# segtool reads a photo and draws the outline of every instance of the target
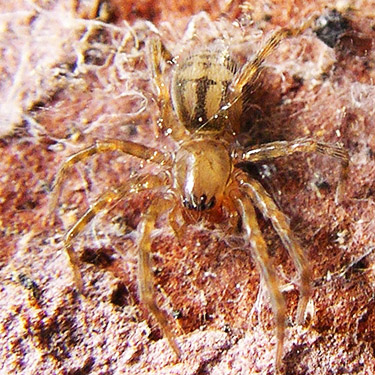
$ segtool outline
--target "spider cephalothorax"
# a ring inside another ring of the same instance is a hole
[[[199,138],[184,142],[176,153],[176,159],[173,167],[173,171],[175,180],[175,187],[180,193],[184,206],[192,210],[201,211],[212,208],[216,203],[221,201],[232,171],[232,163],[229,151],[227,145],[221,141],[216,141],[212,139]]]

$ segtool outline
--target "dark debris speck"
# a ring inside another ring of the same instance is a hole
[[[317,19],[316,24],[315,32],[319,39],[323,41],[327,45],[332,48],[334,48],[341,37],[350,29],[350,25],[348,19],[343,16],[340,12],[334,9],[321,16]]]

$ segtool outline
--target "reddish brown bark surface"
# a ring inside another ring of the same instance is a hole
[[[137,225],[152,197],[146,193],[124,201],[107,214],[99,215],[74,244],[81,257],[85,296],[76,294],[70,267],[62,248],[62,236],[100,193],[126,180],[131,174],[156,173],[158,169],[127,156],[112,154],[96,156],[74,168],[68,178],[56,212],[58,220],[52,227],[47,219],[50,184],[62,160],[98,139],[113,138],[128,139],[159,148],[170,147],[170,140],[157,132],[158,109],[148,66],[147,40],[157,32],[175,56],[211,42],[229,45],[240,64],[247,60],[277,27],[299,24],[315,12],[324,13],[325,6],[338,6],[348,21],[345,31],[331,49],[312,32],[283,42],[270,57],[244,127],[251,123],[252,143],[311,136],[326,142],[340,142],[350,151],[351,163],[345,201],[335,206],[334,196],[338,175],[338,162],[318,155],[297,155],[258,167],[259,178],[290,219],[291,226],[306,250],[314,273],[314,291],[309,310],[311,317],[304,328],[294,322],[298,298],[298,279],[291,260],[267,221],[260,220],[288,305],[288,326],[284,354],[285,374],[373,374],[375,369],[374,251],[375,91],[374,3],[359,0],[349,7],[335,2],[239,2],[214,1],[209,9],[205,2],[143,1],[136,2],[113,0],[101,20],[92,20],[92,5],[59,0],[47,6],[20,1],[0,4],[1,18],[0,191],[0,374],[272,374],[275,344],[272,315],[267,293],[251,257],[251,249],[228,239],[226,227],[199,224],[188,228],[179,245],[164,220],[158,224],[153,244],[158,303],[169,315],[184,356],[177,362],[151,315],[140,305],[137,290]]]

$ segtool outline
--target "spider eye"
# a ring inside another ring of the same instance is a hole
[[[207,196],[203,193],[199,198],[194,195],[190,197],[184,197],[183,200],[183,205],[187,208],[191,210],[199,211],[203,211],[211,208],[215,205],[216,201],[215,197],[213,196],[206,204],[207,200]]]
[[[204,194],[202,195],[201,195],[198,201],[198,206],[199,206],[203,209],[201,210],[205,209],[206,205],[205,205],[207,198],[208,197]]]

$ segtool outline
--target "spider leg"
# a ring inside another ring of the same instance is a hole
[[[145,160],[163,165],[171,165],[171,157],[169,153],[164,153],[156,149],[152,148],[136,143],[128,141],[124,141],[113,139],[103,141],[97,141],[92,145],[70,156],[61,166],[56,176],[52,185],[52,192],[49,205],[49,213],[48,217],[51,217],[52,213],[55,211],[65,178],[70,168],[77,163],[84,160],[93,155],[100,153],[112,151],[117,151],[141,158]],[[54,219],[52,217],[52,225]]]
[[[275,32],[268,40],[264,46],[250,61],[243,66],[234,79],[232,84],[233,98],[240,96],[245,85],[250,85],[254,83],[260,75],[264,61],[273,51],[283,39],[297,36],[302,33],[308,28],[310,27],[314,20],[312,16],[303,24],[297,28],[283,28]]]
[[[68,256],[73,271],[74,281],[78,290],[82,293],[83,287],[82,277],[79,268],[79,259],[72,245],[73,240],[83,231],[86,226],[97,214],[105,209],[110,204],[120,200],[129,194],[137,193],[143,190],[154,188],[165,184],[165,179],[155,175],[145,177],[144,176],[131,179],[126,183],[113,190],[110,190],[101,195],[90,207],[78,221],[71,227],[64,237],[64,247]]]
[[[275,364],[276,372],[280,369],[281,365],[285,333],[285,324],[286,308],[284,299],[279,287],[276,274],[272,266],[272,262],[267,251],[267,246],[259,227],[256,216],[255,210],[247,194],[238,190],[232,192],[231,196],[242,219],[242,223],[247,238],[251,245],[255,260],[266,283],[271,299],[272,307],[274,314],[276,334],[277,343],[276,344],[276,353]]]
[[[158,38],[153,38],[150,43],[151,67],[152,75],[157,89],[158,101],[161,106],[161,117],[159,121],[159,125],[163,132],[167,132],[171,131],[171,135],[174,140],[179,141],[186,139],[187,135],[187,131],[177,120],[174,114],[171,102],[170,94],[168,88],[163,79],[163,73],[161,67],[161,60],[172,61],[173,57]]]
[[[169,213],[168,222],[174,233],[180,245],[182,246],[181,240],[186,229],[186,225],[185,221],[183,224],[178,223],[178,219],[177,218],[181,213],[181,211],[180,206],[176,204]]]
[[[181,357],[181,352],[175,340],[175,336],[169,327],[166,317],[156,304],[153,288],[153,281],[151,251],[151,240],[150,235],[153,228],[158,217],[171,208],[173,201],[166,199],[156,199],[143,217],[140,226],[141,239],[139,245],[139,263],[138,274],[140,298],[148,310],[153,314],[166,337],[170,345],[178,357]],[[152,175],[146,177],[144,176],[135,178],[113,190],[108,191],[100,196],[66,234],[64,238],[64,247],[66,251],[72,267],[74,276],[74,280],[78,290],[82,293],[83,285],[81,274],[79,268],[79,259],[72,245],[73,240],[83,231],[86,226],[99,212],[104,210],[108,205],[120,200],[128,195],[162,186],[167,183],[165,175],[161,176]]]
[[[167,319],[162,310],[158,307],[154,290],[153,273],[152,268],[151,237],[151,233],[155,226],[155,223],[162,214],[170,210],[173,202],[171,200],[163,199],[155,199],[145,214],[140,224],[139,258],[138,267],[139,292],[141,301],[153,315],[156,319],[164,334],[167,339],[169,344],[179,359],[181,356],[181,352],[176,341],[176,337],[172,330],[169,327]]]
[[[316,152],[333,157],[341,161],[341,174],[336,193],[335,199],[336,203],[342,200],[344,193],[344,189],[348,175],[349,165],[349,156],[347,150],[342,147],[316,141],[317,140],[306,138],[308,139],[299,139],[292,141],[278,141],[256,146],[243,150],[237,150],[236,152],[235,163],[246,162],[259,162],[286,156],[299,152]]]
[[[270,220],[275,230],[281,239],[283,244],[288,251],[300,276],[300,298],[297,313],[297,320],[299,324],[303,324],[306,307],[312,292],[311,284],[312,272],[303,250],[291,230],[286,217],[278,208],[273,200],[259,182],[249,177],[246,177],[247,182],[243,185],[254,204],[260,210],[264,217]]]

